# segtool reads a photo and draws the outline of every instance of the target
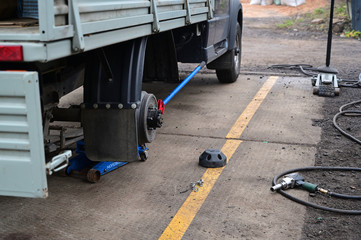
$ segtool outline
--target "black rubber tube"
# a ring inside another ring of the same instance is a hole
[[[336,129],[337,129],[345,136],[360,144],[361,144],[361,140],[358,139],[352,135],[343,130],[337,123],[337,120],[340,115],[351,114],[357,114],[361,116],[361,111],[349,110],[345,110],[347,111],[343,111],[336,114],[333,119],[333,123]]]
[[[354,101],[341,106],[339,109],[339,113],[336,114],[333,119],[333,123],[336,129],[340,131],[342,134],[356,142],[360,144],[361,144],[361,140],[358,139],[352,135],[343,130],[337,123],[337,120],[339,116],[349,114],[356,114],[356,116],[361,116],[361,111],[357,110],[344,110],[344,109],[353,105],[361,103],[361,100],[357,100],[359,101]]]
[[[329,194],[331,197],[335,197],[343,199],[361,199],[361,196],[357,195],[351,195],[341,194],[333,192],[329,192]]]
[[[339,209],[326,207],[302,200],[291,195],[282,190],[277,190],[280,194],[289,199],[296,202],[301,204],[307,206],[326,211],[328,211],[336,213],[354,215],[361,215],[361,210],[353,210]],[[315,166],[311,167],[306,167],[293,169],[285,171],[278,175],[277,175],[273,178],[272,185],[273,186],[277,184],[277,180],[285,175],[296,172],[313,171],[318,171],[322,170],[331,171],[357,171],[361,172],[361,168],[347,167],[330,167]],[[361,196],[355,196],[357,197],[361,197]]]
[[[282,64],[278,65],[273,65],[269,66],[269,68],[273,68],[286,69],[292,70],[296,69],[303,73],[304,74],[310,76],[317,76],[317,73],[310,72],[308,71],[313,71],[318,72],[320,71],[316,68],[313,68],[312,65],[306,64]]]
[[[340,112],[344,111],[344,108],[357,104],[361,103],[361,100],[356,100],[358,101],[355,101],[342,105],[339,109]]]

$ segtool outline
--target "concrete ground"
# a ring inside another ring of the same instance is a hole
[[[322,118],[319,113],[324,99],[312,95],[312,87],[309,78],[295,77],[279,77],[263,100],[258,99],[257,93],[269,77],[254,75],[241,75],[235,84],[219,84],[214,73],[205,71],[195,77],[166,107],[164,126],[158,131],[156,139],[150,146],[150,155],[147,161],[128,164],[101,178],[100,182],[93,184],[86,182],[83,176],[76,175],[68,178],[63,172],[48,177],[49,197],[45,199],[35,199],[0,197],[0,239],[158,239],[170,223],[189,196],[197,198],[197,194],[202,194],[202,188],[210,187],[207,181],[198,193],[190,191],[190,183],[199,180],[207,170],[197,164],[199,156],[204,150],[211,148],[220,149],[226,144],[226,136],[240,115],[252,101],[259,101],[259,107],[245,128],[241,136],[233,140],[238,141],[239,145],[223,170],[198,211],[193,208],[195,216],[189,226],[178,224],[183,230],[183,239],[300,239],[306,207],[297,204],[269,190],[273,176],[287,169],[313,165],[316,145],[320,140],[320,128],[312,125],[312,120]],[[174,84],[154,83],[145,85],[145,89],[164,99],[171,90],[175,88]],[[292,193],[302,198],[308,198],[307,193],[291,190]],[[170,231],[177,232],[181,231],[171,227]]]

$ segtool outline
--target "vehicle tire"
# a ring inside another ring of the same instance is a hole
[[[229,69],[216,69],[216,74],[219,81],[219,82],[224,83],[232,83],[236,81],[240,73],[241,53],[241,29],[239,24],[237,21],[236,28],[236,34],[235,47],[230,51],[225,54],[231,54],[233,59],[232,63]]]

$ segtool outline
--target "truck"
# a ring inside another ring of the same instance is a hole
[[[83,139],[84,152],[87,158],[95,162],[134,162],[147,157],[147,144],[153,142],[157,130],[162,124],[162,102],[153,95],[142,90],[142,83],[156,81],[179,82],[178,63],[201,63],[209,69],[215,69],[218,80],[222,83],[231,83],[236,81],[240,72],[243,17],[242,6],[239,0],[49,0],[2,0],[0,9],[0,195],[23,197],[44,198],[48,196],[47,175],[68,167],[72,152],[66,149],[72,144]],[[58,106],[60,98],[70,93],[76,89],[83,89],[83,100],[81,104],[64,108]],[[69,133],[62,127],[51,124],[56,121],[81,123],[80,132]],[[59,134],[57,142],[52,140],[54,131]],[[97,172],[92,172],[90,178],[99,177]]]

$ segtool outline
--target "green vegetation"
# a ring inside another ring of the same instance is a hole
[[[315,15],[321,15],[325,13],[325,10],[321,8],[317,8],[319,9],[315,9],[314,12]]]
[[[301,23],[305,21],[305,19],[301,17],[301,18],[296,19],[296,23]]]
[[[327,31],[328,29],[329,17],[330,7],[326,7],[324,8],[317,8],[312,12],[301,15],[288,19],[281,23],[277,24],[277,28],[289,29],[293,28],[294,29],[306,30],[311,31]],[[350,33],[344,36],[352,35],[351,31],[352,29],[351,25],[351,21],[348,15],[347,10],[346,3],[342,2],[335,5],[334,12],[334,19],[337,25],[334,29],[335,32],[339,33],[343,31]],[[361,37],[355,33],[356,38]]]
[[[339,7],[335,8],[335,12],[336,16],[344,18],[348,18],[347,9],[346,5],[340,5],[342,6],[337,6]]]
[[[361,32],[359,31],[351,30],[353,31],[346,31],[344,34],[345,37],[360,39],[361,37]]]
[[[290,19],[286,19],[288,20],[285,20],[285,22],[281,24],[277,24],[278,27],[281,28],[288,28],[294,25],[294,20]]]

